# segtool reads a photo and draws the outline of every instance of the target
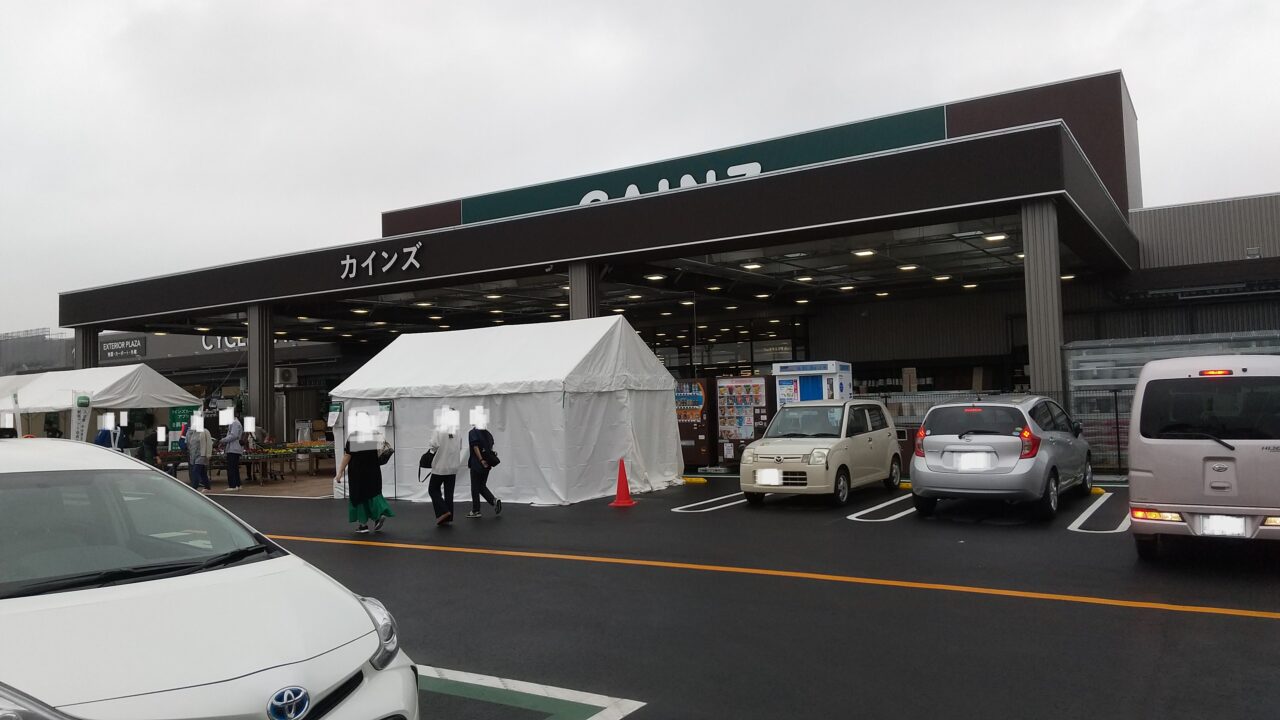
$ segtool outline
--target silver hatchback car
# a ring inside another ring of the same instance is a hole
[[[1055,401],[1039,396],[1020,396],[934,406],[927,414],[918,432],[910,477],[915,509],[921,518],[933,514],[940,498],[980,498],[1035,503],[1037,513],[1046,519],[1056,515],[1061,493],[1071,487],[1086,495],[1092,490],[1091,450],[1078,422],[1074,422]]]

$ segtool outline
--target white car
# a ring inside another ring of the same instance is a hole
[[[745,448],[740,465],[740,486],[749,504],[760,505],[766,493],[827,495],[837,506],[847,503],[852,488],[879,483],[895,489],[901,486],[901,458],[894,423],[885,406],[878,401],[868,399],[849,401],[808,401],[788,404],[778,411],[762,438]]]
[[[205,497],[167,475],[115,451],[69,440],[0,440],[0,718],[7,720],[173,720],[222,718],[280,720],[418,720],[416,669],[400,647],[395,620],[378,600],[358,597],[328,576],[278,546]]]

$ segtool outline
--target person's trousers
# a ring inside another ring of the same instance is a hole
[[[201,487],[210,488],[210,482],[208,472],[208,466],[205,464],[193,464],[189,464],[189,474],[191,487],[197,489]]]
[[[472,512],[479,512],[480,508],[480,498],[483,497],[488,504],[494,505],[495,501],[495,497],[491,491],[487,488],[487,481],[492,468],[483,468],[479,470],[473,468],[470,471],[471,487],[472,507]]]
[[[236,453],[226,453],[226,460],[227,480],[229,488],[235,488],[240,487],[241,483],[240,476],[240,454]]]
[[[432,501],[434,512],[437,518],[447,512],[453,513],[453,500],[456,478],[456,474],[444,475],[438,475],[432,474],[428,489]],[[443,497],[441,491],[443,485]]]

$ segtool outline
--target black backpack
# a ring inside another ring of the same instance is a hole
[[[429,474],[436,454],[434,450],[429,450],[420,457],[419,466],[420,470],[419,475],[419,483],[424,481],[422,470],[426,469]]]

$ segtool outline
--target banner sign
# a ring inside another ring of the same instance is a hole
[[[89,441],[90,420],[92,414],[91,399],[89,393],[76,392],[74,396],[68,438],[79,441]]]
[[[146,336],[140,335],[131,337],[119,339],[101,340],[99,358],[107,360],[112,360],[128,358],[135,359],[140,359],[146,356]]]

